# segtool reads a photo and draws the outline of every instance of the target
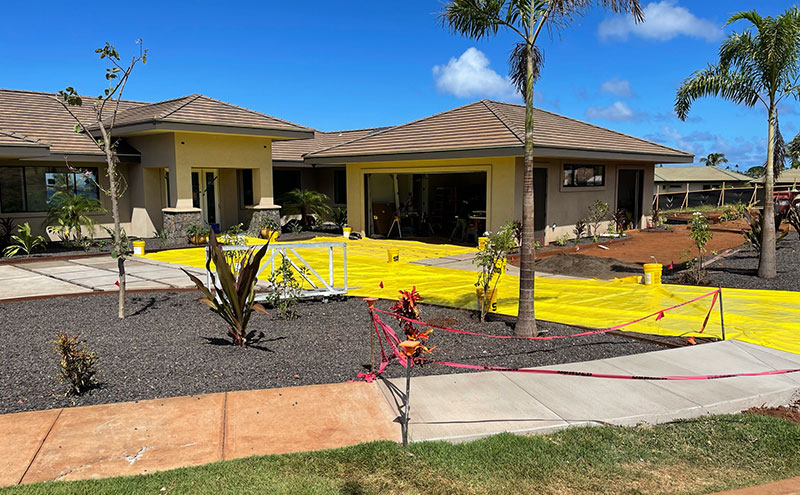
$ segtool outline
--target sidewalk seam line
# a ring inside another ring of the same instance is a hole
[[[65,409],[61,408],[58,413],[56,417],[52,423],[43,437],[36,451],[32,457],[25,470],[16,485],[20,485],[29,471],[33,463],[34,463],[51,432],[64,410]]]
[[[510,378],[505,372],[501,372],[501,375],[510,382],[516,387],[518,388],[557,417],[562,421],[568,424],[571,422],[563,417],[562,416],[545,404],[538,399],[531,393],[523,387]]]
[[[225,460],[226,433],[227,427],[227,398],[228,392],[224,392],[223,398],[222,419],[222,428],[221,451],[221,460]]]

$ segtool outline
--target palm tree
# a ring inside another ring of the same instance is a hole
[[[537,332],[534,308],[535,271],[534,266],[534,193],[533,180],[534,136],[533,95],[534,81],[538,78],[543,58],[536,44],[543,27],[547,27],[549,32],[557,31],[592,7],[598,5],[616,12],[630,12],[637,22],[644,19],[638,0],[450,0],[444,7],[440,15],[443,25],[454,32],[477,40],[496,35],[501,28],[517,34],[520,38],[512,50],[509,61],[511,79],[524,98],[526,107],[525,120],[522,232],[520,251],[520,275],[518,316],[515,332],[519,336],[536,336]]]
[[[677,93],[674,108],[679,118],[685,120],[694,101],[705,96],[717,96],[752,108],[760,102],[767,111],[768,125],[767,155],[764,169],[765,201],[762,219],[762,238],[758,271],[759,278],[772,278],[776,276],[776,244],[773,193],[775,174],[783,168],[784,146],[776,146],[778,139],[778,103],[786,97],[796,97],[800,90],[798,64],[800,53],[800,10],[793,6],[777,17],[762,17],[754,10],[740,12],[731,16],[726,25],[742,20],[747,21],[752,25],[742,32],[730,34],[720,47],[718,63],[696,72],[683,82]],[[775,167],[777,153],[779,168]]]
[[[706,157],[700,158],[700,162],[705,164],[706,166],[715,167],[723,163],[729,162],[723,153],[709,153]]]
[[[283,200],[290,207],[295,209],[301,214],[301,220],[304,228],[308,227],[308,217],[311,213],[322,216],[327,216],[331,214],[331,208],[328,203],[330,198],[322,193],[312,190],[296,188],[292,190],[285,195]]]

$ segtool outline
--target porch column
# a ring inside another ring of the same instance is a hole
[[[168,166],[169,174],[170,205],[162,210],[163,220],[163,227],[169,239],[174,240],[186,238],[186,229],[190,226],[203,224],[201,209],[193,207],[192,194],[191,165],[184,163],[180,163],[176,159]]]
[[[272,143],[269,139],[265,147],[266,151],[264,158],[257,166],[252,168],[254,205],[248,208],[253,209],[247,231],[251,235],[258,236],[260,232],[262,222],[264,218],[271,218],[279,223],[280,221],[280,206],[274,203],[272,160]]]

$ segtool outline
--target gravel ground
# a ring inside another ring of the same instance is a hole
[[[799,291],[800,287],[797,281],[800,276],[800,239],[795,231],[791,233],[778,244],[777,259],[777,268],[778,276],[773,279],[762,279],[757,276],[758,262],[759,257],[758,252],[747,245],[743,246],[739,252],[716,261],[707,267],[711,286],[751,289],[782,290]],[[664,278],[666,282],[677,283],[680,278],[680,272]]]
[[[355,298],[329,302],[307,302],[299,305],[300,318],[291,321],[255,314],[249,325],[264,335],[248,349],[230,346],[222,320],[195,299],[197,293],[138,293],[128,298],[128,318],[120,321],[116,316],[116,294],[107,294],[0,303],[0,318],[4,343],[0,352],[0,413],[239,390],[341,382],[355,378],[358,372],[366,370],[369,362],[369,318],[364,301]],[[436,346],[435,358],[469,363],[518,367],[528,367],[597,359],[660,350],[663,346],[612,335],[601,335],[555,341],[533,342],[472,337],[436,330],[429,341]],[[56,380],[59,360],[50,342],[59,330],[81,336],[98,355],[101,387],[74,399],[63,396],[65,387]],[[467,311],[423,305],[422,317],[434,324],[499,335],[511,335],[514,329],[501,322],[480,323]],[[575,333],[575,328],[541,321],[540,326],[551,334]],[[430,365],[414,372],[423,375],[453,373],[461,370]],[[387,368],[386,376],[404,376],[403,369],[395,364]],[[386,310],[392,303],[381,300],[376,306]]]

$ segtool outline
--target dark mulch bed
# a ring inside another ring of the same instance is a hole
[[[642,266],[634,263],[628,263],[612,258],[606,258],[577,254],[558,254],[537,261],[535,265],[537,271],[553,274],[582,277],[591,277],[605,280],[642,274]]]
[[[711,264],[707,269],[711,286],[751,289],[782,290],[796,291],[800,290],[800,286],[797,281],[800,276],[800,239],[796,232],[790,232],[785,239],[778,244],[777,257],[777,268],[778,276],[773,279],[762,279],[757,276],[759,253],[748,245],[742,246],[740,251],[725,257]],[[666,283],[680,283],[681,273],[676,273],[663,278]]]
[[[291,321],[255,314],[250,327],[265,334],[247,350],[230,345],[220,318],[195,300],[197,293],[158,293],[133,294],[128,300],[128,319],[118,320],[115,294],[55,298],[33,301],[0,303],[3,343],[0,358],[0,413],[239,390],[341,382],[351,379],[368,368],[370,323],[365,303],[357,298],[328,302],[303,302],[299,307],[300,318]],[[570,339],[537,342],[473,337],[435,330],[430,339],[436,358],[476,364],[527,367],[598,359],[665,349],[660,345],[608,334]],[[75,399],[64,397],[65,387],[56,380],[59,360],[51,343],[58,330],[80,335],[99,356],[101,387]],[[514,329],[502,322],[479,323],[469,311],[423,305],[423,317],[435,324],[499,335],[512,335]],[[541,322],[539,326],[553,334],[576,333],[576,329],[563,325]],[[415,370],[415,374],[440,374],[464,371],[440,366],[429,366]],[[386,369],[389,377],[404,376],[404,369],[395,364]],[[377,307],[387,310],[391,303],[381,300]]]

